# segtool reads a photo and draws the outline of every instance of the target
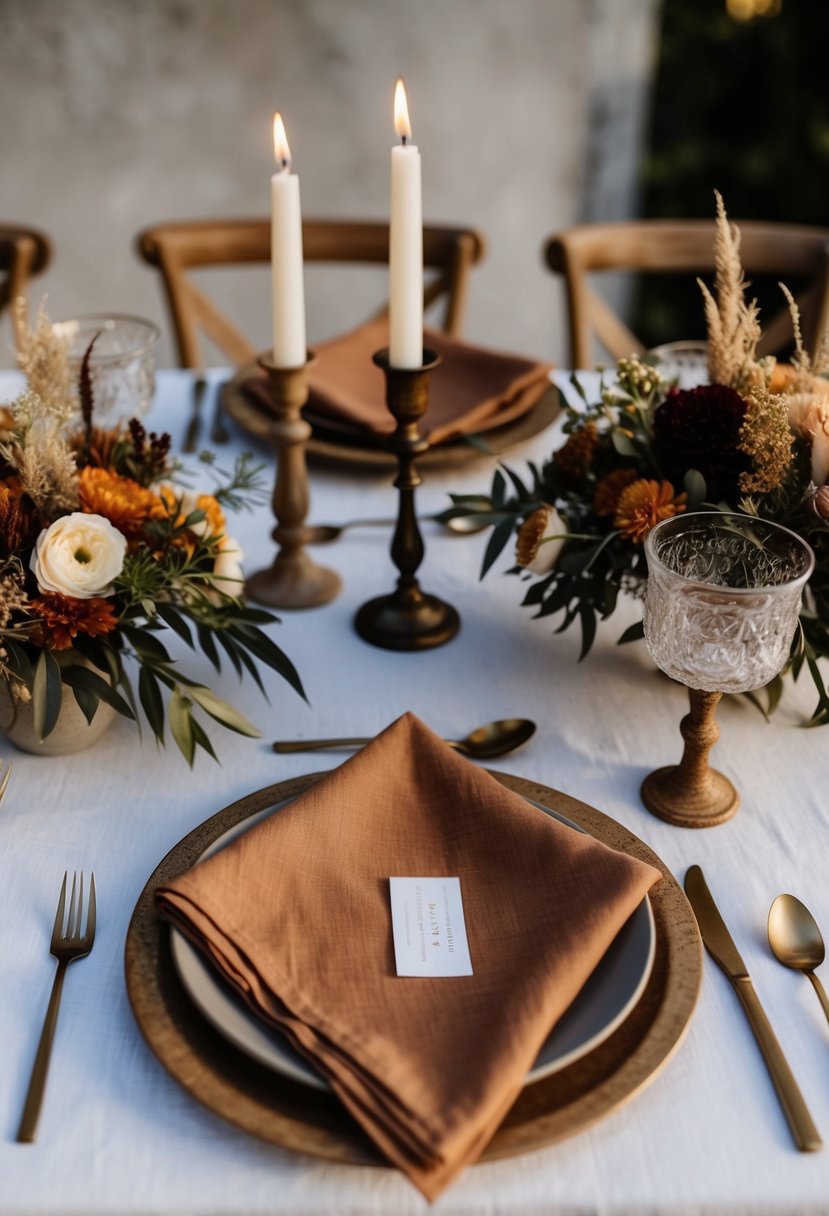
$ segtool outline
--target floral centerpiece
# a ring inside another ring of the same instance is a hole
[[[656,522],[688,510],[734,509],[781,523],[805,537],[816,553],[816,566],[806,592],[788,667],[796,677],[806,665],[819,695],[811,724],[829,724],[829,694],[817,660],[829,655],[829,382],[821,374],[829,370],[829,335],[825,335],[812,360],[803,346],[797,306],[784,286],[793,321],[795,353],[788,366],[756,354],[761,332],[756,304],[748,301],[739,254],[739,230],[728,222],[721,198],[717,195],[716,274],[713,294],[701,282],[707,326],[708,383],[686,390],[666,381],[655,366],[636,356],[619,361],[613,378],[603,378],[599,401],[589,401],[575,376],[572,382],[583,400],[580,409],[565,405],[565,443],[540,467],[530,464],[528,477],[502,466],[495,475],[489,496],[454,495],[446,515],[476,515],[494,527],[484,558],[482,577],[517,532],[514,572],[532,580],[522,601],[541,617],[560,618],[559,632],[579,621],[582,658],[590,650],[599,621],[612,615],[620,592],[641,593],[647,574],[643,541]],[[779,676],[755,702],[768,713],[777,704],[783,687]],[[641,622],[624,632],[620,642],[643,636]]]
[[[264,691],[258,663],[274,669],[302,696],[302,686],[292,663],[262,628],[277,618],[243,604],[239,545],[226,532],[225,510],[248,506],[263,494],[258,472],[247,455],[239,458],[231,472],[221,473],[208,453],[202,458],[216,484],[208,494],[184,488],[182,468],[171,457],[169,435],[148,433],[137,420],[110,430],[95,426],[87,352],[76,393],[71,382],[65,347],[41,310],[35,328],[20,341],[19,362],[28,380],[20,396],[0,411],[0,678],[16,710],[28,704],[41,740],[55,728],[63,698],[70,694],[90,723],[102,700],[129,719],[140,720],[139,707],[157,741],[164,743],[166,719],[175,742],[191,765],[198,747],[216,757],[197,711],[246,736],[260,733],[243,715],[204,684],[186,676],[161,639],[170,630],[188,646],[200,649],[218,672],[225,658],[241,676],[247,672]]]

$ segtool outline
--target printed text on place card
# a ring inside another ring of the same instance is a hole
[[[459,877],[391,877],[389,881],[397,976],[442,977],[473,975],[467,940]]]

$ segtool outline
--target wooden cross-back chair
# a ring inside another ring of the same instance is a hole
[[[29,281],[32,277],[41,273],[47,268],[51,257],[51,242],[41,231],[27,227],[0,223],[0,315],[19,298],[26,300]],[[19,346],[21,336],[20,327],[22,320],[13,309],[12,317],[15,340]]]
[[[645,350],[643,344],[591,285],[591,276],[600,271],[632,270],[647,273],[678,273],[708,274],[714,270],[714,220],[650,220],[633,222],[576,226],[548,237],[543,247],[546,265],[565,280],[570,336],[570,364],[575,368],[595,367],[595,339],[615,359]],[[804,343],[811,354],[829,322],[829,228],[738,220],[741,259],[745,275],[774,275],[785,283],[788,277],[809,281],[805,291],[796,295],[801,314]],[[790,314],[781,296],[781,311],[767,324],[763,321],[763,335],[759,354],[777,353],[793,339]]]
[[[267,219],[172,222],[147,228],[135,239],[140,256],[161,273],[172,320],[180,365],[191,369],[201,366],[200,330],[238,367],[247,363],[257,354],[248,340],[187,273],[193,269],[270,262],[271,252],[271,221]],[[466,305],[470,269],[484,257],[486,243],[475,229],[426,225],[423,232],[424,268],[433,275],[425,285],[424,300],[426,306],[445,296],[441,329],[455,337],[460,333]],[[380,265],[389,262],[389,224],[376,222],[307,220],[303,222],[304,261]]]

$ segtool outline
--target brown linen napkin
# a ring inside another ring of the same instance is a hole
[[[421,429],[433,446],[456,437],[510,422],[532,409],[549,385],[549,373],[554,365],[478,347],[429,329],[424,331],[424,346],[440,354],[442,362],[429,377],[429,406],[422,420]],[[394,431],[394,421],[385,403],[385,377],[372,361],[373,354],[388,345],[388,321],[379,319],[317,347],[317,361],[309,371],[309,399],[305,408],[309,417],[322,423],[327,420],[357,433],[384,436]],[[243,382],[243,391],[256,403],[267,404],[267,382],[264,373],[255,373]]]
[[[624,923],[659,876],[658,871],[556,821],[452,751],[413,715],[405,714],[339,769],[213,856],[158,890],[161,911],[195,942],[264,1019],[278,1026],[324,1077],[379,1148],[430,1200],[481,1153],[518,1094],[546,1036],[579,991]],[[473,975],[454,978],[404,978],[396,976],[387,881],[391,875],[459,876]]]

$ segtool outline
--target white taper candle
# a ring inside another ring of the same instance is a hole
[[[391,203],[389,269],[389,286],[390,366],[402,368],[414,368],[422,366],[423,330],[423,246],[421,160],[417,146],[410,143],[411,133],[405,89],[402,80],[398,79],[395,90],[394,108],[395,128],[402,141],[391,152]]]
[[[291,158],[281,114],[274,115],[274,150],[278,168],[271,180],[272,237],[271,242],[273,324],[273,358],[276,365],[287,368],[303,365],[306,360],[306,343],[302,230],[299,182],[298,176],[291,172]]]

